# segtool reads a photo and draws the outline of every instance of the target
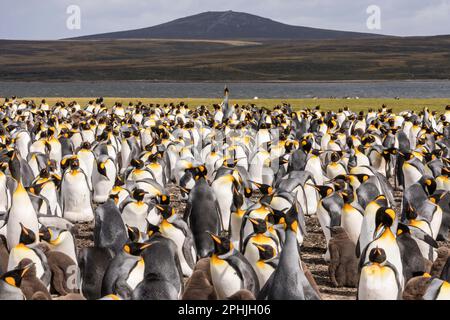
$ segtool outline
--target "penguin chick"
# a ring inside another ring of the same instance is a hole
[[[428,287],[432,280],[432,279],[429,274],[422,274],[422,275],[411,278],[406,284],[403,293],[403,297],[402,295],[403,300],[422,300],[425,293]]]
[[[444,247],[440,247],[437,251],[437,259],[434,261],[430,271],[431,276],[434,276],[439,277],[443,279],[441,276],[442,275],[448,260],[450,252],[448,248]]]
[[[193,272],[192,276],[188,279],[185,286],[185,290],[182,297],[182,300],[216,300],[217,298],[215,293],[214,288],[209,280],[207,275],[205,271],[198,270]]]
[[[207,278],[210,283],[212,283],[211,271],[210,266],[210,259],[209,257],[207,258],[203,258],[199,260],[198,261],[195,266],[193,271],[204,271],[206,274]]]
[[[330,263],[328,269],[332,284],[336,287],[343,287],[343,286],[355,288],[358,282],[358,260],[355,253],[356,247],[342,226],[335,226],[330,229],[332,238],[331,238],[329,243],[330,259]]]
[[[35,293],[40,292],[46,297],[46,300],[51,300],[51,296],[43,282],[37,277],[36,272],[36,267],[31,259],[26,258],[21,260],[18,266],[19,268],[23,269],[30,265],[28,272],[26,272],[22,279],[20,287],[27,300],[31,300]]]
[[[238,291],[229,297],[227,297],[227,300],[241,301],[252,300],[256,300],[255,295],[254,297],[253,293],[248,290],[244,289]]]
[[[51,291],[56,293],[61,296],[64,296],[70,293],[75,293],[78,289],[78,283],[74,283],[74,288],[70,289],[69,290],[68,285],[72,280],[70,279],[78,279],[77,275],[79,271],[77,264],[67,255],[62,252],[52,250],[46,245],[42,245],[41,248],[45,255],[46,255],[49,267],[52,273],[51,286]]]

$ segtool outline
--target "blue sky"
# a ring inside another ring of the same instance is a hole
[[[378,5],[381,11],[381,29],[377,33],[407,36],[450,34],[450,0],[285,0],[173,0],[169,1],[165,0],[1,0],[0,5],[0,39],[22,39],[33,40],[54,39],[106,32],[148,27],[182,17],[206,11],[221,11],[230,10],[251,13],[289,24],[351,31],[370,32],[365,24],[368,17],[366,10],[369,5]],[[71,30],[66,27],[67,9],[71,5],[78,5],[81,10],[81,30]]]

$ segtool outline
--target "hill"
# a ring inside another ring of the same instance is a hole
[[[74,38],[76,40],[100,40],[123,39],[209,39],[213,40],[226,39],[279,39],[306,40],[337,39],[347,39],[381,37],[380,35],[330,30],[288,25],[251,14],[231,11],[223,12],[206,12],[195,15],[182,18],[155,26],[151,27],[133,30],[108,33],[92,35]]]
[[[213,41],[139,40],[113,41],[0,41],[0,79],[5,80],[45,81],[60,80],[144,80],[167,81],[220,81],[224,80],[245,81],[274,81],[321,80],[448,79],[450,72],[450,37],[401,38],[305,41],[263,41],[257,42]]]

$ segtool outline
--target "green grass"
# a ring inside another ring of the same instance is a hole
[[[374,99],[282,99],[260,99],[256,100],[248,99],[231,99],[230,103],[246,104],[253,103],[260,107],[272,107],[283,102],[289,103],[296,109],[300,109],[320,105],[322,110],[337,110],[346,106],[355,111],[366,110],[370,108],[379,108],[384,104],[391,108],[396,112],[407,110],[421,110],[426,107],[432,110],[443,111],[446,105],[450,105],[450,98],[446,99],[387,99],[378,98]],[[210,106],[215,103],[219,103],[223,100],[219,98],[215,99],[199,98],[115,98],[109,97],[104,99],[107,106],[112,106],[114,102],[119,101],[126,105],[130,102],[136,103],[140,101],[146,104],[150,103],[161,104],[173,102],[178,103],[182,101],[192,107],[203,105]],[[95,100],[95,98],[46,98],[47,102],[52,105],[59,101],[63,101],[67,103],[75,100],[82,106],[86,105],[90,100]],[[25,98],[32,99],[37,103],[41,102],[42,98]]]

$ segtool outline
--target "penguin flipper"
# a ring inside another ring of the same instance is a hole
[[[423,296],[423,300],[436,300],[438,294],[441,286],[442,286],[443,282],[443,280],[436,278],[434,279],[433,279],[427,288],[427,289],[424,295]]]
[[[194,249],[195,254],[195,258],[197,255],[194,242],[192,235],[190,236],[192,237],[185,237],[184,243],[182,248],[183,254],[187,263],[191,269],[194,269],[195,265],[195,259],[193,255],[192,249]]]
[[[434,248],[438,248],[439,246],[438,244],[432,237],[422,230],[418,228],[410,228],[411,234],[416,238],[423,241],[429,245]]]
[[[229,261],[228,262],[238,274],[238,275],[243,283],[243,289],[246,289],[252,292],[255,296],[260,292],[259,282],[256,274],[252,266],[250,265],[242,254],[238,252],[235,253],[237,254],[233,254],[225,260]]]
[[[189,223],[189,218],[191,214],[192,206],[191,202],[189,200],[186,205],[185,210],[183,216],[183,220],[187,223]]]

